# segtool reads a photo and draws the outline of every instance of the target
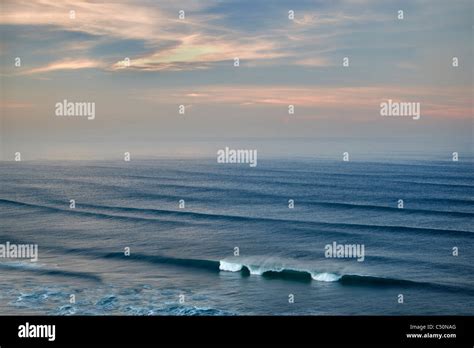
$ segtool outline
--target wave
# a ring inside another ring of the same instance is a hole
[[[156,314],[162,315],[183,316],[231,316],[235,315],[235,313],[225,310],[207,307],[199,307],[193,306],[189,307],[181,306],[172,306],[156,310]]]
[[[322,201],[318,200],[308,200],[303,198],[299,200],[299,205],[323,207],[327,208],[358,209],[368,211],[394,213],[430,215],[442,215],[456,217],[470,217],[474,216],[474,212],[462,211],[432,209],[406,208],[402,210],[396,207],[391,206],[368,204],[353,202]],[[97,209],[104,209],[108,210],[112,209],[121,211],[132,212],[180,214],[193,212],[154,209],[127,207],[98,205],[81,203],[81,207]],[[445,197],[436,199],[422,199],[416,198],[410,198],[411,203],[429,203],[430,205],[439,200],[440,206],[445,207],[447,203],[470,207],[474,204],[474,200],[470,199],[450,199]],[[138,192],[134,191],[132,196],[139,198],[163,199],[176,201],[181,196],[166,194],[159,194],[152,192]],[[260,200],[264,198],[268,198],[270,203],[278,199],[278,195],[268,193],[256,192],[250,190],[245,198],[258,196]],[[44,204],[26,203],[8,199],[0,199],[0,203],[6,203],[51,208],[55,208]],[[51,203],[63,205],[65,201],[54,200],[50,200]],[[227,198],[229,189],[222,189]],[[194,189],[200,187],[189,186]],[[201,216],[206,214],[200,213]],[[219,217],[219,214],[214,215]],[[239,192],[242,193],[240,188]]]
[[[356,274],[342,274],[334,272],[309,270],[308,267],[293,267],[270,261],[264,261],[256,262],[252,259],[244,259],[240,261],[236,261],[225,259],[219,261],[211,260],[178,258],[163,256],[139,254],[135,253],[127,257],[122,253],[108,253],[104,257],[109,258],[158,264],[165,264],[201,270],[213,273],[227,272],[238,273],[243,277],[257,275],[267,279],[278,279],[291,281],[310,282],[315,281],[319,282],[334,283],[344,286],[394,287],[401,288],[428,288],[433,290],[455,292],[463,292],[474,296],[474,289],[451,285],[379,276]]]
[[[474,185],[456,182],[464,180],[471,180],[472,178],[467,175],[452,175],[451,171],[448,175],[427,175],[423,172],[408,174],[400,172],[396,173],[391,172],[383,173],[363,173],[353,172],[349,173],[331,172],[326,171],[322,172],[318,172],[318,177],[324,181],[308,181],[307,175],[313,175],[315,171],[297,170],[291,169],[291,174],[301,175],[297,179],[305,181],[287,181],[289,170],[277,170],[265,169],[259,174],[255,174],[246,176],[248,184],[269,185],[289,185],[298,187],[302,186],[323,187],[354,188],[354,185],[344,180],[347,178],[359,178],[366,179],[370,177],[376,178],[378,184],[382,183],[412,184],[423,185],[440,186],[462,188],[474,188]],[[146,181],[150,181],[152,185],[159,181],[160,187],[175,189],[190,189],[207,191],[211,190],[215,192],[226,191],[242,191],[241,188],[223,188],[176,183],[176,176],[165,176],[133,175],[123,175],[128,179],[136,179]],[[223,175],[212,171],[202,172],[187,170],[174,170],[173,172],[177,174],[193,176],[194,178],[201,177],[208,181],[223,179]],[[119,189],[124,188],[123,186],[100,183],[92,181],[80,181],[81,184]],[[78,183],[78,179],[55,179],[59,182],[72,183]],[[229,173],[225,172],[225,178],[240,178],[239,174]],[[366,181],[359,181],[359,187],[365,187]],[[272,173],[272,179],[268,179],[264,172]],[[427,182],[426,179],[433,180],[439,180],[434,182]],[[274,175],[279,172],[282,175]],[[341,179],[336,181],[333,179]]]
[[[0,203],[40,208],[54,212],[83,215],[97,218],[112,219],[135,222],[158,222],[161,224],[168,224],[171,226],[181,226],[194,223],[192,221],[210,221],[253,222],[257,223],[262,222],[289,223],[292,227],[307,226],[319,229],[324,228],[339,228],[343,230],[352,230],[356,229],[366,231],[404,233],[434,234],[447,235],[451,237],[458,236],[474,236],[473,232],[465,230],[458,230],[417,227],[385,225],[361,224],[339,223],[283,219],[260,217],[242,216],[222,214],[214,214],[195,212],[151,209],[127,207],[104,206],[87,204],[81,204],[82,207],[112,211],[136,213],[146,213],[152,215],[159,216],[159,218],[137,216],[119,215],[107,213],[86,211],[79,208],[75,210],[65,209],[49,206],[39,204],[27,203],[4,199],[0,199]],[[453,212],[453,213],[472,217],[471,213]],[[175,220],[162,220],[166,217],[173,218],[180,218]],[[323,232],[331,232],[336,233],[341,231],[333,230]],[[183,217],[192,218],[189,220],[182,220]],[[394,209],[398,211],[401,209]]]
[[[247,273],[251,275],[258,275],[270,278],[290,278],[304,280],[312,280],[327,282],[334,282],[340,280],[343,276],[336,273],[324,272],[315,272],[294,268],[288,268],[284,266],[276,264],[260,264],[242,263],[225,260],[221,260],[219,263],[219,270],[230,272],[240,272]]]
[[[184,316],[232,316],[237,314],[228,310],[210,307],[205,304],[201,306],[192,305],[188,306],[183,304],[179,305],[172,303],[172,301],[159,304],[152,301],[138,304],[135,298],[114,291],[111,293],[103,293],[104,288],[92,288],[88,291],[83,292],[80,300],[73,304],[67,303],[57,307],[54,305],[68,302],[70,295],[70,289],[59,286],[51,288],[40,288],[32,289],[27,292],[21,292],[18,294],[16,290],[10,290],[8,294],[17,297],[12,303],[16,308],[27,309],[29,313],[36,311],[50,315],[62,316],[81,315],[110,315],[111,313],[129,316],[144,316],[161,315]],[[133,289],[139,292],[139,289],[135,288]],[[163,295],[164,291],[159,293]]]
[[[225,310],[207,307],[200,307],[192,306],[188,307],[184,306],[169,306],[164,308],[152,306],[137,306],[133,304],[126,304],[122,305],[118,305],[113,308],[115,313],[127,316],[206,316],[232,316],[236,315],[235,313]],[[110,314],[110,308],[95,307],[94,309],[84,308],[68,304],[59,307],[51,311],[50,314],[62,316],[79,315],[99,315]]]
[[[293,280],[308,281],[315,280],[317,281],[330,282],[339,280],[342,276],[335,273],[326,272],[314,273],[296,268],[293,269],[273,263],[263,262],[259,264],[248,262],[244,262],[240,263],[226,260],[220,260],[220,261],[199,259],[179,258],[155,255],[150,255],[135,253],[125,257],[123,253],[116,252],[103,255],[103,258],[151,263],[154,264],[164,264],[189,268],[215,273],[224,272],[239,272],[242,276],[257,275],[267,278],[277,278]]]
[[[57,269],[45,268],[41,265],[31,263],[15,262],[2,262],[0,265],[0,269],[13,271],[13,270],[17,271],[33,273],[39,275],[43,275],[56,277],[60,277],[79,278],[85,280],[97,282],[102,282],[102,278],[95,274],[84,272],[63,270]]]
[[[219,264],[219,270],[227,272],[241,272],[245,274],[255,275],[259,275],[266,278],[274,278],[307,281],[315,280],[321,282],[336,282],[344,286],[361,286],[378,287],[429,288],[436,290],[455,292],[465,292],[474,295],[474,289],[450,285],[427,282],[423,282],[397,278],[384,277],[368,275],[352,274],[342,274],[330,272],[320,272],[303,269],[285,267],[281,265],[256,265],[248,263],[242,263],[225,260],[221,260]]]
[[[0,199],[0,203],[23,206],[33,208],[43,209],[52,213],[56,213],[75,214],[81,216],[85,216],[93,218],[112,219],[123,221],[136,222],[155,222],[159,221],[161,225],[162,224],[168,224],[171,226],[182,226],[190,223],[188,221],[168,220],[157,219],[135,216],[131,216],[108,214],[104,213],[87,211],[78,209],[70,210],[72,209],[65,209],[46,205],[38,204],[27,203],[3,199]],[[101,209],[117,209],[114,207],[105,207],[105,206]],[[170,213],[179,214],[179,212],[175,212],[169,211]],[[122,208],[128,210],[134,208]],[[81,205],[85,207],[87,205]],[[93,205],[88,205],[91,207]]]
[[[123,253],[109,253],[103,256],[104,258],[109,259],[124,259],[134,261],[138,261],[156,264],[166,264],[178,266],[182,266],[186,267],[212,271],[217,273],[219,270],[219,262],[210,260],[196,259],[177,258],[160,256],[156,255],[150,255],[135,253],[133,253],[125,257]]]
[[[375,275],[353,274],[348,274],[326,271],[316,271],[305,265],[293,266],[289,265],[292,261],[279,262],[274,259],[266,259],[249,257],[238,260],[223,259],[219,261],[203,259],[182,258],[136,253],[126,256],[120,252],[106,253],[85,249],[64,249],[69,253],[88,254],[92,256],[116,260],[142,262],[153,264],[177,266],[217,274],[224,272],[239,273],[242,277],[253,276],[260,276],[266,279],[276,279],[292,281],[309,282],[313,281],[338,284],[344,286],[351,286],[413,288],[422,288],[440,291],[461,292],[474,296],[474,289],[467,287],[429,282],[416,281],[400,278],[394,278]],[[40,266],[33,266],[29,263],[0,263],[0,268],[19,269],[24,271],[53,276],[73,277],[100,282],[103,281],[99,276],[91,273],[50,269],[46,269]]]
[[[289,268],[279,265],[254,265],[249,263],[245,264],[221,260],[219,263],[219,270],[230,272],[241,272],[245,274],[258,275],[269,278],[279,278],[301,280],[312,280],[328,282],[337,281],[342,277],[339,274],[325,272],[319,273],[315,273],[308,271]]]
[[[318,206],[330,208],[361,209],[369,211],[382,212],[389,212],[409,214],[438,215],[446,215],[456,217],[470,217],[474,216],[474,213],[467,212],[435,210],[417,209],[406,208],[402,210],[396,207],[382,206],[362,204],[335,202],[309,201],[301,200],[299,204],[311,206]],[[198,218],[206,217],[218,219],[220,218],[252,220],[279,220],[281,219],[264,218],[218,214],[199,213],[186,211],[178,211],[158,209],[137,208],[132,207],[109,206],[86,204],[80,204],[84,207],[96,209],[115,210],[129,212],[139,212],[153,214],[178,214],[182,216],[192,216]],[[291,220],[284,220],[282,221],[299,222],[303,222],[305,221]],[[474,201],[468,201],[466,205],[472,205]]]

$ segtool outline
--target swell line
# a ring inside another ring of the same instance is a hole
[[[69,271],[57,269],[50,269],[38,267],[30,267],[29,265],[9,263],[4,263],[0,262],[0,269],[7,271],[17,271],[37,274],[38,275],[42,275],[58,277],[63,278],[61,277],[77,278],[90,281],[98,282],[102,282],[102,278],[95,274],[85,272],[73,271]]]
[[[287,223],[297,226],[302,226],[340,228],[344,230],[351,229],[368,230],[377,232],[382,231],[397,233],[401,232],[406,233],[436,234],[452,236],[465,236],[474,237],[474,232],[463,230],[454,230],[388,225],[360,224],[340,223],[320,222],[301,220],[281,219],[262,217],[243,216],[219,214],[212,214],[196,212],[152,209],[125,207],[120,207],[102,206],[87,204],[82,204],[82,206],[98,209],[122,211],[127,212],[143,212],[162,217],[166,216],[175,218],[190,217],[192,221],[207,221],[211,220],[216,221],[253,222],[264,222]],[[180,225],[193,224],[189,221],[177,220],[163,220],[145,217],[117,215],[95,212],[91,212],[77,209],[69,210],[48,206],[21,202],[9,200],[0,199],[0,203],[12,204],[17,205],[44,209],[56,212],[76,214],[99,218],[114,219],[129,221],[147,221],[165,223],[176,225]]]
[[[474,289],[458,286],[428,282],[424,282],[405,279],[355,274],[340,274],[332,272],[318,271],[312,271],[307,269],[283,267],[279,265],[264,265],[247,263],[244,261],[240,262],[230,261],[225,259],[219,261],[198,259],[178,258],[155,255],[137,254],[126,256],[122,253],[109,253],[102,256],[106,259],[129,260],[154,264],[164,264],[206,271],[213,273],[228,272],[239,273],[243,276],[261,276],[266,279],[278,279],[291,281],[310,282],[314,281],[339,284],[343,286],[389,287],[404,288],[422,288],[441,291],[456,292],[461,292],[474,295]]]

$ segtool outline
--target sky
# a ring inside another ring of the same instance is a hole
[[[21,152],[23,159],[76,159],[121,158],[126,150],[139,157],[214,155],[217,149],[225,147],[256,148],[269,155],[335,155],[343,151],[365,154],[399,151],[442,152],[456,151],[472,155],[473,39],[473,2],[469,0],[444,1],[432,0],[260,1],[256,0],[108,1],[2,0],[0,15],[1,130],[1,160],[12,160],[15,152]],[[388,101],[420,103],[421,119],[380,116],[380,103]],[[95,103],[95,118],[56,116],[56,104],[62,101]],[[288,114],[288,105],[294,105],[294,114]],[[186,107],[184,115],[179,113],[179,105]],[[349,58],[349,66],[343,66],[344,57]],[[453,68],[453,57],[457,57],[459,64]],[[239,57],[239,67],[234,66],[234,59]],[[289,19],[289,11],[294,11],[294,19]]]

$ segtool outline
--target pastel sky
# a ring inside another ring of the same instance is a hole
[[[164,155],[214,155],[217,147],[232,145],[243,147],[262,146],[268,153],[277,154],[285,149],[291,154],[322,154],[331,150],[369,151],[374,148],[383,149],[423,147],[428,150],[444,149],[472,153],[473,42],[472,31],[473,1],[426,0],[266,1],[261,0],[111,1],[2,0],[0,18],[1,103],[2,121],[2,159],[12,160],[14,152],[21,151],[24,158],[118,158],[126,151],[145,156]],[[380,103],[387,100],[421,103],[421,119],[380,117]],[[56,117],[55,104],[64,100],[75,102],[95,102],[96,119]],[[178,113],[178,105],[186,105],[185,116]],[[289,104],[295,105],[295,115],[288,115]],[[453,56],[459,59],[459,67],[452,67]],[[349,57],[349,67],[343,67],[343,57]],[[397,19],[399,9],[404,11],[404,20]],[[180,9],[185,11],[185,19],[178,18]],[[240,59],[240,67],[234,67],[235,57]],[[287,18],[290,10],[294,11],[294,20]],[[16,57],[21,58],[21,66],[15,66]],[[327,144],[308,149],[313,144]]]

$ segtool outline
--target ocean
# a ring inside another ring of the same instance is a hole
[[[452,162],[448,159],[362,160],[349,161],[307,158],[283,159],[259,159],[257,168],[242,164],[218,164],[215,157],[190,159],[140,159],[129,161],[32,161],[0,163],[0,243],[38,244],[38,262],[22,259],[0,259],[0,314],[5,315],[413,315],[472,315],[474,307],[474,198],[473,161]],[[363,245],[364,261],[353,257],[326,257],[325,248],[334,243],[341,245]],[[293,200],[295,206],[289,209],[289,200]]]

